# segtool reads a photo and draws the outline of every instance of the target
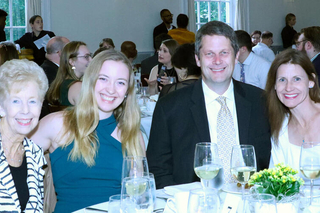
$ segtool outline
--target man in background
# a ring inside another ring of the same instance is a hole
[[[261,57],[252,52],[252,44],[250,36],[247,32],[242,30],[237,30],[239,31],[235,31],[237,37],[239,48],[239,52],[238,63],[236,63],[235,68],[233,75],[234,79],[245,83],[253,85],[262,89],[265,89],[267,78],[271,63],[267,61]]]
[[[260,42],[252,49],[254,53],[258,55],[263,58],[272,63],[275,58],[275,54],[274,53],[270,48],[270,47],[273,43],[273,35],[272,33],[268,31],[264,31],[261,36]]]
[[[320,78],[320,55],[319,57],[320,49],[320,27],[316,26],[312,26],[312,27],[303,28],[297,42],[296,43],[297,50],[304,52],[309,58],[313,64],[315,68],[318,75],[318,78]]]
[[[55,78],[59,67],[60,62],[60,58],[62,51],[63,47],[68,43],[71,42],[66,37],[56,36],[49,40],[46,46],[46,58],[42,65],[41,66],[44,70],[47,77],[50,85]]]
[[[163,9],[162,11],[161,9],[160,15],[163,22],[159,25],[154,28],[153,35],[153,42],[154,48],[156,51],[155,39],[157,36],[163,33],[165,33],[167,34],[169,30],[173,29],[177,28],[176,27],[172,25],[173,15],[168,9]]]
[[[6,16],[8,15],[7,12],[1,9],[0,10],[0,42],[5,41],[6,41],[6,35],[4,30],[6,23]]]
[[[187,43],[194,43],[195,41],[195,34],[192,32],[187,30],[188,22],[189,24],[189,19],[187,15],[183,14],[179,14],[177,18],[177,24],[178,28],[170,30],[168,33],[168,35],[169,35],[174,39],[181,45]]]

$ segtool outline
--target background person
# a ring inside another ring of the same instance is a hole
[[[108,49],[114,49],[115,47],[113,40],[110,38],[105,38],[100,42],[99,46],[100,48],[102,47],[106,47]]]
[[[140,110],[136,100],[134,85],[134,75],[129,61],[122,53],[113,51],[103,51],[92,60],[84,77],[79,100],[76,105],[68,110],[50,114],[42,119],[32,138],[37,143],[42,146],[44,150],[49,150],[50,154],[54,184],[57,195],[57,201],[55,212],[71,212],[95,204],[108,201],[110,195],[120,194],[121,188],[121,177],[123,156],[145,156],[145,148],[140,129]]]
[[[0,67],[0,147],[0,212],[43,212],[43,179],[44,171],[42,168],[46,163],[42,149],[25,136],[37,126],[43,100],[48,87],[48,81],[42,69],[36,63],[26,60],[13,59],[7,62]]]
[[[42,17],[38,15],[34,15],[29,19],[29,23],[32,28],[32,32],[28,32],[24,34],[21,38],[15,41],[14,42],[14,43],[19,44],[20,48],[32,49],[33,51],[34,60],[39,66],[44,62],[45,58],[45,48],[44,50],[45,44],[43,47],[39,48],[34,44],[35,41],[47,35],[51,38],[55,36],[56,35],[52,32],[43,30],[43,21]]]
[[[87,67],[92,59],[91,54],[85,43],[80,41],[72,41],[63,48],[60,60],[60,66],[57,75],[55,79],[50,86],[47,95],[47,99],[50,104],[55,105],[70,106],[75,104],[79,97],[80,90],[82,85],[82,77],[84,74]]]
[[[6,41],[6,35],[4,29],[5,29],[6,21],[6,16],[8,15],[7,12],[1,9],[0,10],[0,42],[5,41]]]
[[[187,43],[194,43],[195,41],[195,34],[187,29],[188,23],[189,23],[189,19],[187,15],[183,14],[179,14],[177,17],[177,24],[178,28],[174,29],[170,29],[172,30],[168,31],[168,35],[169,35],[181,45]]]
[[[14,44],[10,42],[1,42],[0,45],[0,66],[6,62],[12,59],[19,59],[19,57],[15,44]]]
[[[294,44],[293,42],[293,38],[296,33],[297,33],[296,30],[295,31],[293,27],[296,23],[296,17],[294,14],[290,13],[288,14],[287,14],[285,18],[286,26],[282,29],[281,36],[283,44],[283,48],[285,49],[290,47]]]
[[[160,11],[160,16],[163,22],[154,28],[153,33],[153,41],[154,49],[157,50],[156,47],[155,42],[155,38],[159,35],[163,33],[165,33],[167,34],[169,30],[173,29],[177,28],[176,27],[172,25],[173,15],[168,9],[164,9]]]
[[[256,45],[260,42],[261,35],[261,31],[257,30],[256,30],[252,32],[250,36],[251,38],[252,43],[252,47]]]

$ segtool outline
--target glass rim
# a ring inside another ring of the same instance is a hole
[[[196,142],[196,146],[210,146],[214,144],[214,145],[218,145],[216,143],[212,142],[198,142],[197,144]]]
[[[146,159],[146,157],[144,156],[126,156],[125,155],[124,160],[127,159]]]
[[[245,195],[245,200],[248,200],[252,201],[250,200],[261,201],[274,201],[276,200],[274,195],[265,193],[261,193],[257,194],[249,194]],[[268,197],[268,199],[260,199],[261,198],[263,197]],[[259,199],[257,199],[253,198],[253,196],[257,196]]]
[[[250,147],[254,148],[254,146],[253,145],[245,144],[241,144],[239,145],[233,145],[232,148],[252,148]]]

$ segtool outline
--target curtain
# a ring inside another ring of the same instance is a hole
[[[34,15],[40,15],[41,17],[41,0],[27,0],[27,31],[30,32],[32,31],[31,27],[29,23],[29,19]]]
[[[235,30],[244,30],[250,33],[249,30],[249,5],[248,0],[238,0],[237,3],[235,21]]]
[[[189,23],[189,27],[188,25],[189,30],[195,33],[196,33],[196,19],[195,15],[194,0],[188,0],[188,13]]]

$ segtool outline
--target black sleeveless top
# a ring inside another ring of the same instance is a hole
[[[171,69],[166,69],[165,72],[167,75],[167,76],[176,77],[177,83],[178,81],[178,77],[176,72],[173,66]],[[158,65],[158,73],[159,77],[161,77],[160,74],[161,70],[162,72],[161,68],[163,65],[164,64],[160,63]],[[164,85],[159,82],[158,83],[158,89],[159,87],[159,86],[163,87],[166,85]]]

